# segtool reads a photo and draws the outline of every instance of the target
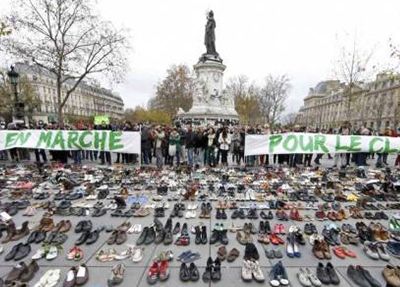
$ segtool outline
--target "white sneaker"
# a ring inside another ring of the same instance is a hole
[[[43,248],[39,248],[36,252],[31,258],[34,260],[36,260],[40,259],[44,257],[46,253],[44,249]]]
[[[51,246],[47,254],[46,255],[46,260],[51,260],[55,259],[58,255],[58,251],[57,247],[53,246]]]
[[[143,249],[139,247],[137,247],[133,249],[132,261],[136,263],[141,261],[143,258]]]

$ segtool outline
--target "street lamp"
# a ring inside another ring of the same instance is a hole
[[[10,82],[13,87],[14,97],[15,97],[14,102],[14,118],[15,120],[19,120],[23,119],[24,114],[23,116],[24,104],[21,102],[19,102],[18,95],[18,90],[17,88],[19,80],[19,73],[16,72],[14,66],[11,66],[9,72],[8,70],[7,74],[10,80]]]

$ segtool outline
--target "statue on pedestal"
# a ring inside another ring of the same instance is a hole
[[[203,54],[200,58],[200,62],[205,62],[206,60],[210,60],[217,61],[222,63],[222,60],[216,50],[215,39],[215,32],[216,24],[213,11],[212,10],[208,12],[207,19],[207,23],[205,29],[205,36],[204,43],[206,47],[206,53]]]

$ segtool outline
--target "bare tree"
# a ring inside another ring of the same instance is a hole
[[[118,80],[122,77],[127,67],[126,51],[129,47],[127,38],[123,30],[118,30],[110,23],[101,19],[94,11],[91,0],[17,0],[17,5],[13,11],[13,15],[4,20],[10,25],[13,33],[1,40],[0,48],[14,55],[18,58],[29,59],[55,77],[58,112],[58,121],[63,124],[63,109],[68,99],[83,80],[95,74],[99,74],[111,77]]]
[[[299,114],[295,112],[291,112],[283,116],[281,121],[283,125],[290,127],[292,127],[297,123],[298,117]]]
[[[360,83],[366,81],[370,72],[368,69],[373,55],[373,51],[366,51],[361,49],[358,44],[355,36],[352,42],[351,48],[345,45],[340,48],[339,56],[334,66],[336,77],[345,84],[344,90],[343,92],[346,103],[345,110],[345,121],[350,122],[352,113],[353,105],[357,100],[355,90]]]
[[[11,34],[11,31],[4,22],[0,22],[0,37],[3,36]]]
[[[260,104],[261,110],[266,122],[270,124],[270,125],[274,125],[280,118],[285,109],[285,103],[288,96],[288,93],[291,87],[290,83],[289,78],[285,75],[276,76],[268,75],[265,80],[265,84],[261,89],[259,94]]]

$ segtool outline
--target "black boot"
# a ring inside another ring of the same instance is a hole
[[[203,244],[207,244],[207,230],[206,226],[202,226],[201,235],[201,243]]]
[[[196,237],[195,238],[195,244],[197,245],[201,243],[201,233],[200,228],[201,227],[197,226],[195,228]]]

